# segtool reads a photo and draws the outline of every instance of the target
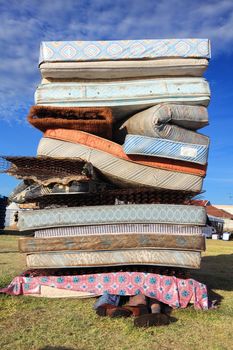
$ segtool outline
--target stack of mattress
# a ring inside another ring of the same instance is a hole
[[[11,199],[20,203],[35,201],[40,209],[21,212],[19,220],[19,230],[34,230],[35,237],[21,238],[19,242],[20,251],[27,254],[27,264],[29,268],[102,267],[141,265],[192,268],[200,268],[201,252],[206,248],[202,230],[206,223],[205,208],[190,205],[190,199],[201,192],[207,164],[209,138],[196,131],[208,124],[207,108],[210,98],[209,84],[202,76],[207,67],[210,56],[209,40],[204,39],[174,39],[162,40],[43,42],[40,51],[40,68],[42,80],[35,93],[35,104],[29,112],[28,121],[44,133],[38,147],[37,157],[4,157],[8,163],[7,172],[24,181],[11,195]]]

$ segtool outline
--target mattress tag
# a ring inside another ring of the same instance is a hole
[[[191,147],[187,147],[183,146],[185,147],[181,147],[180,155],[183,156],[189,157],[193,158],[197,156],[197,149]]]

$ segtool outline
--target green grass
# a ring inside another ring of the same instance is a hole
[[[20,349],[25,350],[41,349],[118,350],[153,350],[159,349],[164,350],[171,349],[184,350],[206,349],[216,350],[233,349],[233,272],[233,242],[207,240],[207,251],[204,256],[201,270],[191,272],[194,278],[207,284],[208,288],[212,290],[212,296],[221,300],[218,309],[206,311],[197,311],[192,307],[182,310],[174,310],[171,315],[178,320],[168,326],[143,330],[133,328],[133,319],[111,319],[98,317],[92,309],[93,300],[67,299],[46,299],[20,296],[16,297],[0,295],[0,350]],[[25,269],[25,258],[17,252],[17,236],[5,235],[0,235],[0,287],[4,286],[10,282],[13,277]]]

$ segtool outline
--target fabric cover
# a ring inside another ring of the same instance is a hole
[[[206,167],[202,165],[188,164],[186,162],[169,160],[160,158],[150,157],[146,157],[138,155],[126,155],[123,149],[120,145],[87,133],[81,132],[74,130],[68,130],[59,129],[55,130],[47,130],[44,135],[45,137],[50,138],[81,144],[92,148],[98,150],[108,153],[119,158],[134,162],[148,166],[169,170],[187,173],[201,176],[205,176]]]
[[[155,39],[107,41],[47,41],[41,42],[39,63],[45,62],[68,61],[90,61],[109,60],[132,59],[151,59],[165,57],[187,57],[210,58],[210,43],[208,39],[193,39],[186,38],[182,39]]]
[[[12,295],[20,295],[41,294],[41,286],[52,286],[57,289],[64,290],[68,290],[93,293],[100,295],[107,293],[115,295],[133,295],[142,294],[146,296],[155,298],[160,301],[174,308],[185,308],[193,300],[195,309],[208,309],[208,298],[207,289],[205,285],[193,279],[187,278],[182,278],[174,276],[168,276],[155,273],[137,272],[121,272],[85,274],[55,276],[46,274],[42,271],[41,275],[37,275],[31,274],[27,277],[22,275],[14,278],[8,287],[0,290],[0,293],[6,293]]]
[[[129,60],[89,61],[75,62],[69,61],[57,62],[44,62],[40,64],[40,71],[43,78],[42,83],[49,83],[57,81],[59,79],[65,79],[66,81],[70,79],[85,79],[92,80],[105,79],[109,80],[127,78],[135,78],[163,76],[197,76],[201,77],[207,68],[208,66],[208,59],[192,58],[164,58],[160,59],[143,60]]]
[[[107,224],[78,226],[49,228],[38,230],[35,231],[35,237],[38,238],[61,237],[80,236],[86,236],[99,235],[103,236],[108,235],[136,234],[152,234],[175,235],[181,235],[179,236],[187,235],[191,235],[198,236],[203,235],[204,228],[199,226],[187,225],[189,226],[183,225],[156,224],[148,223],[150,224],[143,223],[139,224],[133,223],[127,223],[123,224],[119,223],[120,224]]]
[[[111,107],[114,119],[122,119],[132,114],[160,103],[177,103],[193,105],[200,105],[207,106],[210,99],[210,92],[208,82],[203,78],[181,77],[175,78],[166,78],[127,80],[109,81],[97,81],[65,82],[45,84],[38,85],[35,95],[35,104],[39,105],[68,107]]]
[[[208,146],[195,144],[186,143],[164,139],[144,136],[138,135],[127,135],[125,141],[124,146],[124,150],[126,154],[131,154],[149,156],[161,157],[181,160],[200,164],[204,165],[207,163],[208,153]]]
[[[100,151],[97,149],[82,145],[48,138],[42,138],[39,144],[38,151],[38,156],[45,155],[54,157],[58,157],[61,155],[64,157],[78,157],[89,162],[105,176],[112,183],[121,187],[148,187],[158,189],[165,189],[187,191],[198,193],[201,191],[203,181],[202,177],[195,175],[161,169],[148,166],[125,160],[106,152]]]
[[[32,106],[29,113],[28,118],[28,122],[43,132],[49,129],[54,129],[58,128],[80,130],[88,132],[108,139],[112,139],[112,113],[110,108],[84,108],[72,107],[74,108],[66,107],[60,107]]]
[[[28,268],[54,268],[77,267],[109,266],[130,265],[153,265],[179,267],[196,269],[200,268],[201,256],[199,252],[177,250],[153,249],[137,249],[133,250],[123,250],[101,251],[72,251],[58,252],[36,253],[27,255],[26,260]]]
[[[204,226],[206,222],[206,212],[204,207],[188,205],[154,204],[138,204],[136,205],[120,205],[98,206],[86,207],[64,208],[37,210],[32,210],[22,211],[19,216],[18,226],[21,231],[35,229],[51,227],[90,225],[125,223],[150,223],[183,224]]]
[[[120,129],[125,129],[128,134],[141,135],[156,137],[167,138],[175,141],[179,141],[197,143],[205,145],[208,144],[208,138],[196,133],[194,134],[187,130],[180,129],[176,127],[171,127],[170,123],[186,129],[195,130],[202,128],[208,124],[208,113],[206,108],[201,106],[193,106],[174,104],[162,104],[155,106],[136,114],[124,122]],[[183,137],[188,137],[187,141]]]
[[[19,244],[19,252],[28,253],[54,251],[52,252],[69,250],[70,251],[76,250],[80,251],[87,250],[115,250],[144,248],[161,249],[170,249],[200,251],[205,250],[205,237],[203,236],[174,235],[152,234],[123,234],[119,235],[108,235],[102,236],[98,235],[67,237],[45,238],[20,238],[18,242]]]

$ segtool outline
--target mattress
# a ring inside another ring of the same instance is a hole
[[[85,61],[119,60],[128,59],[152,59],[166,57],[183,57],[210,58],[210,43],[208,39],[188,39],[163,39],[141,40],[97,41],[47,41],[41,42],[39,64],[43,62],[48,62]]]
[[[120,145],[105,139],[83,132],[72,130],[56,129],[58,130],[47,130],[44,135],[45,137],[60,140],[81,144],[95,149],[101,151],[106,152],[112,155],[122,159],[157,168],[181,172],[194,175],[205,176],[206,170],[206,166],[195,164],[189,164],[183,161],[171,160],[167,161],[167,159],[134,155],[126,155],[123,149]]]
[[[174,235],[152,234],[123,234],[119,235],[106,235],[104,236],[96,235],[69,237],[43,238],[20,238],[18,242],[19,246],[19,251],[25,253],[43,252],[50,251],[56,252],[57,251],[71,251],[75,250],[80,251],[87,251],[92,250],[96,251],[105,250],[116,250],[145,248],[158,249],[170,249],[200,251],[205,250],[205,237],[203,236]]]
[[[49,129],[55,129],[59,128],[68,129],[80,130],[95,134],[108,139],[112,139],[112,113],[110,108],[81,108],[75,107],[71,108],[65,107],[58,107],[32,106],[30,110],[29,114],[27,118],[30,124],[37,128],[43,132]]]
[[[125,121],[121,128],[125,128],[129,134],[136,134],[155,137],[159,137],[157,133],[168,123],[174,124],[181,127],[186,129],[195,130],[199,129],[208,125],[208,113],[206,108],[202,106],[194,106],[175,104],[160,104],[138,113]]]
[[[181,236],[186,235],[190,236],[192,235],[196,236],[200,236],[204,234],[204,228],[200,226],[187,225],[183,225],[155,224],[150,223],[148,224],[144,223],[140,224],[132,223],[127,223],[123,224],[119,223],[120,224],[107,224],[66,227],[47,228],[35,231],[35,238],[63,237],[82,236],[95,236],[99,235],[103,236],[108,235],[141,234],[146,234],[173,235],[177,235]]]
[[[147,77],[149,78],[159,76],[188,76],[201,77],[204,73],[208,66],[208,59],[192,58],[163,58],[161,59],[139,60],[113,60],[103,61],[71,62],[67,61],[59,62],[44,62],[40,64],[40,71],[43,78],[42,82],[43,84],[57,81],[61,79],[67,80],[72,79],[86,79],[91,80],[110,79],[137,78]]]
[[[155,223],[178,224],[204,226],[206,223],[206,212],[204,207],[188,205],[154,204],[139,204],[135,205],[115,205],[103,206],[81,207],[48,209],[38,210],[29,210],[20,212],[18,226],[20,231],[42,228],[87,225],[91,225],[133,223]]]
[[[38,201],[42,196],[42,201],[45,196],[52,196],[52,195],[56,197],[61,195],[88,194],[93,192],[102,191],[106,190],[107,188],[111,188],[111,185],[91,180],[87,182],[79,182],[73,181],[66,185],[59,184],[55,183],[48,185],[50,186],[45,186],[34,183],[28,187],[27,185],[23,186],[22,183],[19,188],[19,192],[16,193],[15,190],[10,196],[11,200],[17,203],[23,203],[27,202]]]
[[[10,175],[17,177],[19,179],[23,179],[29,181],[29,184],[33,182],[46,186],[56,183],[66,185],[72,181],[77,181],[84,182],[93,179],[94,181],[97,177],[95,170],[89,162],[85,162],[81,159],[70,159],[72,158],[67,159],[63,157],[56,158],[52,157],[45,157],[7,156],[2,156],[2,171],[6,172]]]
[[[89,147],[84,145],[71,143],[49,138],[42,138],[39,144],[37,155],[40,156],[45,156],[58,157],[62,155],[62,157],[77,157],[89,162],[109,181],[120,187],[147,187],[159,189],[165,189],[187,191],[198,193],[201,191],[203,180],[200,176],[156,168],[140,164],[125,160],[94,148]]]
[[[160,103],[178,103],[194,105],[200,105],[207,106],[210,99],[210,92],[208,82],[203,78],[198,78],[186,77],[180,78],[175,78],[140,79],[136,80],[114,81],[108,82],[104,81],[94,82],[67,82],[44,84],[40,84],[37,89],[35,95],[35,104],[39,105],[68,107],[111,107],[114,119],[121,119],[132,114]]]
[[[129,188],[119,188],[115,189],[113,185],[109,184],[106,185],[101,183],[96,184],[91,181],[87,183],[77,184],[73,183],[68,186],[62,186],[58,185],[50,186],[44,186],[32,185],[21,191],[10,196],[12,200],[18,203],[36,203],[40,209],[56,206],[57,207],[66,207],[85,206],[104,205],[127,204],[189,204],[195,193],[191,192],[164,190],[159,190],[147,187]]]
[[[159,157],[175,159],[201,164],[204,165],[207,163],[208,153],[208,146],[195,144],[186,143],[164,139],[144,136],[138,135],[127,135],[125,140],[124,147],[125,154],[129,154]]]
[[[26,263],[29,268],[53,268],[76,267],[112,266],[127,265],[153,265],[179,267],[196,269],[200,268],[201,256],[201,252],[186,251],[164,250],[156,249],[158,250],[150,249],[138,249],[134,250],[108,251],[90,251],[81,252],[77,251],[61,252],[52,252],[28,254],[26,258]]]

